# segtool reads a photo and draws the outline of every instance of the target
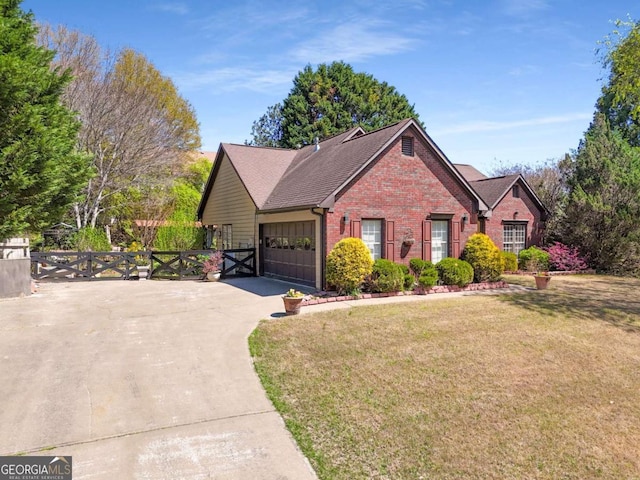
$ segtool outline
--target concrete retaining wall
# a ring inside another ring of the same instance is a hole
[[[30,258],[19,258],[17,259],[4,259],[0,260],[0,298],[5,298],[31,295]]]

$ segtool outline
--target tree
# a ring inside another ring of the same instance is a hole
[[[377,129],[409,117],[418,119],[418,115],[405,96],[398,93],[395,88],[365,73],[355,73],[350,65],[343,62],[334,62],[330,64],[320,64],[315,71],[309,64],[293,79],[294,86],[282,105],[277,104],[269,108],[266,114],[253,124],[251,144],[258,145],[294,148],[314,142],[315,138],[322,139],[345,131],[357,125],[368,131]]]
[[[573,156],[568,181],[569,190],[566,211],[564,242],[579,247],[581,252],[587,256],[592,267],[598,270],[618,274],[631,274],[636,275],[640,273],[640,199],[640,148],[631,146],[618,130],[612,130],[605,116],[597,113],[594,120]]]
[[[278,103],[268,108],[267,113],[263,115],[260,119],[254,122],[252,126],[252,141],[244,143],[255,145],[269,147],[277,147],[281,144],[282,138],[282,105]]]
[[[81,200],[76,203],[74,210],[78,227],[95,226],[99,218],[110,210],[117,211],[119,205],[114,201],[120,193],[132,188],[153,190],[153,186],[165,183],[164,179],[178,169],[186,153],[198,148],[200,144],[197,121],[192,108],[179,94],[172,81],[163,75],[141,54],[130,49],[123,50],[116,55],[103,51],[94,38],[63,28],[43,27],[40,42],[59,51],[53,65],[70,68],[77,74],[65,92],[65,102],[77,112],[82,124],[78,137],[78,147],[92,155],[96,174],[90,181]]]
[[[612,128],[619,130],[624,138],[633,146],[640,146],[640,22],[627,22],[617,21],[616,26],[621,28],[605,38],[604,44],[606,51],[603,60],[604,67],[610,69],[607,85],[603,86],[601,95],[596,104],[598,111],[606,116]]]
[[[38,229],[57,222],[75,199],[78,192],[86,182],[90,171],[87,158],[75,150],[76,136],[80,125],[75,119],[73,113],[61,104],[60,99],[65,87],[71,80],[70,72],[62,70],[52,71],[48,68],[55,52],[37,46],[35,40],[37,31],[32,14],[23,12],[19,7],[21,0],[0,0],[0,239]]]

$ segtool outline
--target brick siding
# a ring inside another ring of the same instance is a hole
[[[414,157],[402,155],[400,138],[386,149],[375,161],[347,186],[336,200],[333,212],[326,215],[327,229],[327,254],[340,239],[351,236],[350,222],[365,219],[381,219],[393,223],[393,241],[388,237],[383,239],[383,256],[397,262],[408,264],[410,258],[423,258],[423,223],[432,213],[453,214],[449,228],[456,226],[460,229],[460,252],[470,235],[477,231],[477,224],[470,223],[474,209],[474,199],[416,133],[409,129],[404,136],[414,136]],[[415,238],[415,242],[411,247],[403,246],[404,237]],[[465,214],[469,218],[463,227],[461,218]],[[350,219],[346,225],[343,220],[346,213]],[[385,250],[393,253],[392,258],[384,254]],[[450,243],[454,236],[450,231]]]

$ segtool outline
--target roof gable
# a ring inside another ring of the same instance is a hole
[[[523,177],[519,174],[513,174],[499,177],[487,178],[480,180],[470,182],[471,185],[485,201],[491,209],[494,209],[498,204],[512,188],[517,183],[521,184],[526,190],[529,195],[538,206],[542,212],[547,212],[546,208],[539,198]]]
[[[315,207],[330,207],[338,193],[349,185],[356,176],[379,158],[380,154],[410,128],[416,138],[424,142],[436,157],[474,199],[480,210],[488,210],[487,205],[420,126],[412,118],[366,133],[360,126],[324,140],[317,145],[308,145],[299,150],[258,147],[243,145],[221,144],[216,160],[216,164],[226,154],[259,211],[269,211]],[[197,213],[200,219],[214,183],[217,170],[215,163]]]
[[[264,206],[264,210],[296,207],[319,206],[366,165],[389,141],[402,127],[405,121],[368,133],[361,133],[359,127],[321,142],[317,151],[315,146],[305,147],[295,159],[290,169],[281,180]]]

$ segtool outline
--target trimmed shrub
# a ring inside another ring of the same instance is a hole
[[[411,274],[408,266],[404,264],[396,264],[401,268],[403,275],[403,290],[409,291],[413,289],[416,280],[413,274]]]
[[[535,246],[530,247],[519,252],[519,267],[523,270],[532,271],[545,271],[549,269],[549,255],[550,254]]]
[[[474,273],[474,281],[478,282],[491,281],[497,281],[504,270],[504,265],[500,251],[488,235],[480,233],[476,233],[469,237],[462,255],[462,259],[466,261],[472,266]]]
[[[436,285],[438,281],[438,273],[432,262],[424,260],[418,258],[410,259],[409,268],[419,286],[426,289],[430,288]]]
[[[448,257],[439,261],[436,265],[440,281],[445,285],[455,285],[461,287],[465,287],[473,281],[474,273],[472,266],[468,262],[454,258]]]
[[[504,266],[504,270],[510,272],[514,272],[518,270],[518,259],[517,255],[511,252],[507,252],[501,251],[501,255],[503,260]]]
[[[438,283],[438,271],[432,263],[431,266],[427,266],[422,272],[418,279],[418,285],[423,288],[428,289],[434,286]]]
[[[433,267],[433,265],[430,261],[426,261],[418,258],[412,258],[409,263],[409,267],[411,271],[415,276],[417,278],[419,278],[424,270],[428,268]]]
[[[373,262],[368,248],[360,238],[346,238],[339,241],[333,248],[327,257],[326,266],[326,277],[328,284],[335,287],[339,294],[350,293],[354,293],[359,290],[367,275],[372,273]]]
[[[404,275],[399,265],[387,259],[379,259],[374,262],[372,270],[372,275],[374,282],[373,288],[375,292],[385,293],[390,292],[396,292],[402,290],[404,282]]]
[[[555,242],[553,245],[545,249],[549,255],[550,268],[561,271],[581,271],[587,269],[587,264],[583,257],[580,254],[577,248],[568,246],[559,242]]]

